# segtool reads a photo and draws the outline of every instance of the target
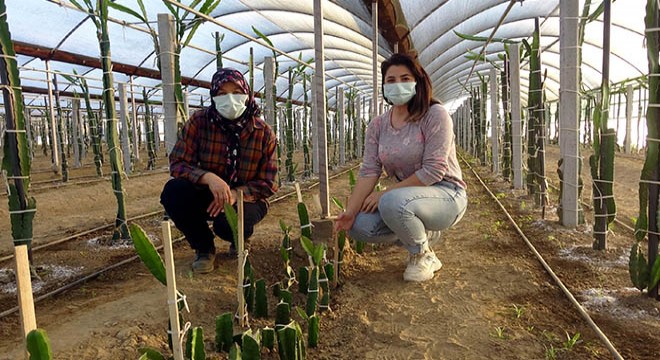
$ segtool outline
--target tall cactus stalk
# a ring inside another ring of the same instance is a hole
[[[7,20],[5,0],[0,0],[0,83],[3,87],[2,92],[5,109],[5,133],[3,143],[2,171],[6,171],[8,183],[8,202],[13,241],[16,246],[26,244],[30,249],[33,232],[32,224],[36,209],[36,200],[28,194],[30,182],[30,171],[31,161],[25,124],[23,98],[15,53]]]
[[[480,80],[480,86],[479,90],[480,94],[479,101],[479,129],[480,135],[479,139],[480,147],[479,157],[481,165],[486,165],[488,157],[488,151],[486,139],[487,135],[487,117],[486,113],[487,103],[487,96],[486,98],[488,82],[486,77],[478,73]]]
[[[214,38],[215,42],[216,54],[216,68],[219,69],[224,67],[223,64],[223,55],[221,46],[221,42],[222,42],[224,38],[224,34],[220,35],[220,33],[219,32],[215,32]]]
[[[649,101],[646,113],[647,128],[648,130],[646,159],[642,171],[639,186],[639,196],[640,210],[638,220],[636,224],[636,238],[638,242],[644,239],[645,235],[648,235],[648,264],[652,265],[658,262],[659,235],[660,209],[659,204],[660,182],[660,62],[658,56],[660,49],[660,34],[657,30],[660,26],[660,9],[656,0],[647,0],[645,23],[647,29],[646,36],[647,54],[649,66]],[[648,296],[658,298],[658,284],[649,284]]]
[[[539,26],[539,19],[536,17],[533,39],[530,49],[530,73],[529,80],[528,113],[529,120],[528,125],[528,167],[527,182],[528,192],[533,198],[536,205],[545,208],[547,201],[547,185],[545,175],[545,146],[544,142],[545,124],[544,118],[545,112],[543,94],[543,85],[541,73],[540,35]]]
[[[143,98],[145,109],[144,115],[144,119],[146,134],[147,142],[148,160],[147,167],[150,171],[155,169],[156,155],[155,143],[154,128],[154,122],[151,116],[151,111],[148,100],[148,95],[146,90],[143,86]]]
[[[504,55],[504,61],[501,84],[502,88],[502,101],[504,125],[503,148],[503,157],[502,161],[503,171],[503,176],[505,180],[510,181],[511,177],[512,156],[511,147],[512,142],[511,139],[512,134],[511,129],[511,117],[509,103],[509,66],[508,57]]]
[[[303,147],[303,177],[307,177],[311,176],[311,157],[310,152],[308,130],[309,126],[308,115],[308,106],[307,83],[308,75],[304,73],[302,77],[303,85],[304,102],[303,111],[302,137]]]
[[[103,171],[102,167],[104,161],[101,142],[101,137],[99,133],[99,119],[92,108],[89,89],[85,79],[80,77],[80,86],[82,90],[86,105],[86,109],[89,125],[92,148],[94,156],[94,163],[96,168],[96,172],[99,177],[103,177]]]
[[[603,63],[601,93],[600,101],[596,102],[593,125],[596,132],[594,139],[594,153],[590,158],[591,173],[593,181],[594,227],[593,232],[594,237],[593,248],[599,250],[604,250],[607,246],[607,237],[608,225],[615,219],[616,207],[613,194],[614,162],[614,151],[616,143],[616,130],[608,127],[608,121],[610,102],[609,68],[610,38],[610,0],[605,0],[604,5]]]
[[[289,67],[288,78],[289,83],[287,100],[286,105],[286,128],[285,132],[286,136],[286,155],[285,166],[287,170],[287,181],[291,182],[295,181],[295,168],[293,160],[294,146],[294,141],[293,137],[294,127],[293,110],[292,105],[294,82],[293,69]]]
[[[101,62],[103,73],[103,99],[106,118],[106,141],[109,149],[111,172],[111,178],[113,191],[117,200],[118,208],[115,223],[115,227],[112,239],[113,241],[121,239],[123,240],[130,239],[129,231],[126,220],[127,219],[123,188],[122,184],[123,168],[122,159],[118,137],[113,75],[108,27],[108,8],[111,3],[109,0],[97,0],[95,9],[91,0],[83,0],[88,9],[84,9],[81,4],[74,2],[74,4],[82,10],[97,15],[92,18],[97,29],[97,38],[99,42],[101,57]]]
[[[69,153],[65,151],[65,139],[63,125],[64,119],[63,112],[61,107],[60,100],[59,91],[57,83],[57,76],[53,73],[53,83],[55,103],[56,118],[58,138],[60,139],[59,144],[59,151],[61,158],[61,165],[62,181],[67,183],[68,179],[68,170],[67,153]]]

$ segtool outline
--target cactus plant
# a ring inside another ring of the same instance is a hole
[[[0,4],[0,56],[0,79],[4,88],[2,92],[5,109],[5,118],[6,124],[3,142],[3,157],[0,172],[7,172],[7,189],[12,235],[15,245],[27,244],[30,249],[33,235],[32,223],[36,210],[36,200],[28,195],[30,183],[30,173],[31,161],[25,124],[25,113],[23,107],[23,98],[15,53],[7,21],[7,15],[5,3],[3,0]],[[11,93],[8,89],[12,89]]]
[[[230,349],[233,342],[233,315],[228,312],[216,317],[216,322],[215,345],[216,351],[222,351],[229,352]]]
[[[277,305],[276,310],[275,329],[279,330],[291,321],[290,312],[290,305],[284,301],[280,300],[280,301]]]
[[[233,344],[230,349],[229,354],[229,359],[232,360],[239,360],[243,359],[243,355],[241,349],[241,348],[237,343],[233,343]]]
[[[192,360],[206,360],[206,355],[204,346],[203,327],[195,327],[192,331],[191,350],[192,348],[191,357]]]
[[[317,347],[319,338],[319,318],[317,314],[314,314],[308,318],[308,347],[313,348]]]
[[[307,292],[309,284],[309,270],[306,266],[302,266],[299,268],[298,275],[298,288],[299,292],[303,294],[307,294]]]
[[[241,351],[241,355],[243,359],[250,360],[258,360],[262,357],[260,355],[260,351],[261,335],[259,329],[253,333],[251,329],[249,329],[242,334]]]
[[[37,329],[32,330],[27,334],[26,341],[27,350],[30,356],[29,357],[30,360],[49,360],[53,358],[52,352],[49,339],[45,330],[37,328]]]
[[[292,320],[291,322],[281,328],[282,329],[277,330],[277,334],[278,348],[281,360],[294,360],[305,359],[305,351],[302,339],[302,332],[298,323]]]
[[[255,309],[254,313],[255,317],[262,318],[266,318],[268,315],[268,305],[265,280],[264,279],[260,279],[256,281],[255,298]]]
[[[262,346],[272,351],[274,350],[275,333],[275,329],[268,327],[264,327],[261,332],[262,336]]]
[[[319,271],[317,267],[313,267],[310,278],[307,296],[306,309],[306,314],[309,316],[313,315],[316,311],[319,295]]]

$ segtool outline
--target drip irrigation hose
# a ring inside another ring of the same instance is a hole
[[[457,154],[463,163],[468,167],[490,196],[498,205],[513,226],[547,272],[574,306],[583,318],[596,333],[599,338],[608,349],[612,355],[614,359],[623,360],[623,358],[612,344],[607,337],[575,298],[573,295],[554,272],[541,255],[536,249],[526,236],[522,230],[499,200],[482,180],[470,164],[465,160],[461,154]]]
[[[101,269],[47,293],[35,298],[33,303],[36,303],[52,296],[54,296],[97,277],[101,274],[131,262],[140,257],[136,255]],[[108,228],[115,225],[111,224],[99,227],[77,234],[42,245],[32,248],[35,250],[46,248],[53,245],[62,243],[90,233]],[[360,166],[359,163],[329,177],[329,179],[334,179]],[[270,200],[271,204],[282,200],[296,194],[295,190]],[[1,319],[18,311],[20,307],[16,306],[0,313],[0,319]],[[160,210],[128,219],[128,221],[153,216],[164,212]],[[310,190],[321,183],[317,181],[307,186],[305,190]],[[183,236],[173,240],[173,244],[181,241],[186,238]],[[0,262],[13,258],[13,254],[0,259]],[[158,250],[162,249],[162,244],[155,249]]]

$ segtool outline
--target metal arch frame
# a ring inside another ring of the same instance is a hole
[[[451,66],[452,62],[456,61],[460,58],[454,58],[453,60],[442,66],[444,67],[450,67],[452,70],[433,80],[433,75],[430,75],[434,87],[442,88],[444,84],[451,80],[463,77],[466,70],[461,69],[464,65],[455,66]],[[614,52],[611,54],[636,70],[642,75],[644,74],[627,60]],[[600,74],[601,70],[588,62],[583,62],[582,65]],[[552,63],[542,61],[543,66],[559,70],[559,67]],[[559,54],[559,52],[554,50],[550,47],[546,47],[542,52],[548,52],[554,54]],[[489,53],[489,57],[503,53],[503,51]],[[585,41],[585,44],[598,48],[598,45]],[[558,78],[557,80],[549,75],[548,77],[558,84]],[[553,35],[544,35],[548,37],[556,37]],[[439,68],[436,72],[440,72]]]

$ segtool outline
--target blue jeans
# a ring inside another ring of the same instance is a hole
[[[467,198],[466,191],[460,186],[448,181],[444,180],[429,186],[405,187],[391,190],[383,194],[379,202],[377,211],[373,213],[359,212],[348,235],[353,239],[371,243],[388,243],[397,242],[412,253],[421,253],[427,245],[427,231],[431,230],[435,231],[448,229],[459,221],[465,212],[467,205]]]

